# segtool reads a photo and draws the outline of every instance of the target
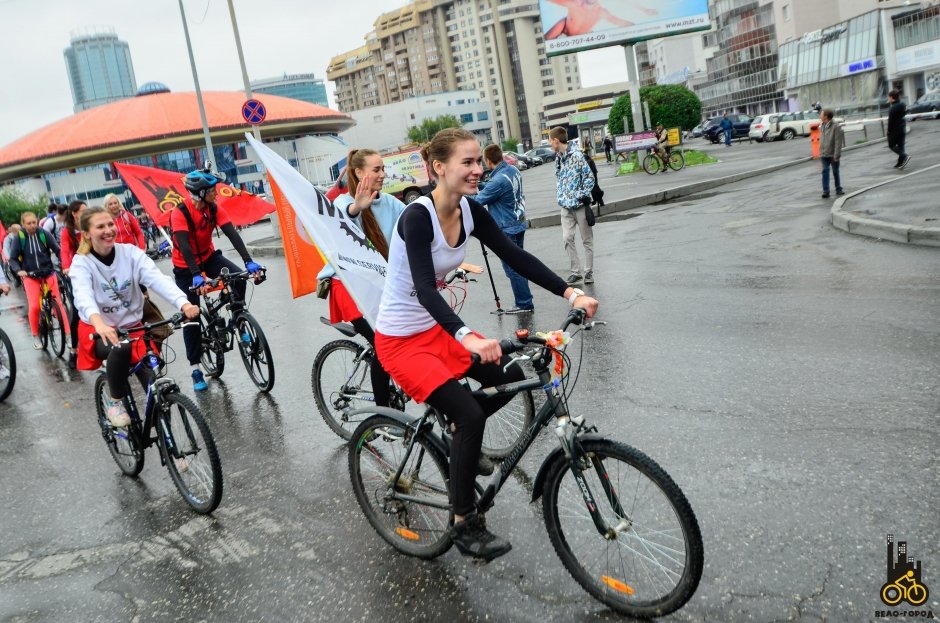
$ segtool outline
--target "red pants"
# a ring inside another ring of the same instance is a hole
[[[55,273],[42,278],[25,277],[22,279],[28,302],[28,315],[31,332],[34,338],[39,335],[39,323],[41,296],[41,286],[43,282],[47,283],[55,298],[59,309],[61,322],[65,329],[66,334],[70,336],[71,330],[68,315],[63,307],[57,279]]]

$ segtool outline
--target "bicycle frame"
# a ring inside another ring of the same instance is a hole
[[[560,453],[564,454],[597,530],[605,538],[613,538],[621,526],[611,527],[607,525],[582,474],[578,437],[585,423],[582,416],[572,418],[567,411],[560,384],[553,382],[549,368],[551,358],[544,347],[541,354],[533,360],[538,377],[471,392],[471,396],[491,398],[502,395],[515,395],[521,392],[541,388],[545,391],[546,401],[536,414],[530,426],[524,432],[485,487],[477,486],[478,498],[476,504],[478,512],[484,513],[493,506],[495,498],[543,428],[551,423],[553,417],[556,421],[555,431],[561,446],[546,457],[537,475],[533,500],[539,497],[547,468]],[[449,450],[443,438],[431,432],[433,424],[430,420],[432,416],[442,423],[442,430],[447,430],[444,416],[430,406],[420,418],[411,418],[405,414],[391,409],[377,408],[355,410],[349,415],[379,413],[397,420],[413,432],[404,456],[394,476],[388,482],[399,482],[419,435],[425,435],[445,456],[449,456]],[[607,500],[619,517],[626,517],[622,506],[598,460],[592,460],[593,467],[598,472]],[[451,504],[441,504],[415,496],[392,492],[392,498],[443,509],[453,509]],[[419,456],[417,465],[419,468],[424,456]]]
[[[128,413],[133,421],[142,426],[140,433],[142,448],[150,447],[154,441],[150,434],[154,426],[156,409],[162,401],[162,397],[166,392],[179,391],[179,387],[172,379],[162,376],[160,369],[163,363],[159,356],[155,353],[148,343],[148,349],[143,358],[129,369],[127,376],[128,380],[147,366],[153,371],[154,377],[148,384],[146,388],[146,396],[142,419],[132,392],[129,391],[125,399]],[[169,451],[173,449],[172,438],[162,431]],[[113,434],[119,435],[127,433],[116,429],[112,429]]]

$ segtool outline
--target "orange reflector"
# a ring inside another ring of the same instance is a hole
[[[409,540],[416,541],[421,540],[418,534],[402,527],[396,527],[395,532],[400,536],[404,538]]]
[[[633,595],[635,592],[633,588],[622,582],[609,576],[601,576],[602,581],[611,588],[619,592],[629,595]]]

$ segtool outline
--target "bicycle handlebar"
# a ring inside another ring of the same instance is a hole
[[[502,354],[507,355],[518,351],[528,344],[533,344],[545,346],[546,340],[543,338],[533,334],[527,335],[517,335],[515,340],[502,338],[499,342]],[[560,328],[563,331],[573,324],[578,325],[582,324],[586,318],[586,310],[579,308],[573,308],[566,317]],[[475,353],[471,353],[471,361],[474,363],[479,363],[480,359]]]
[[[115,329],[117,336],[123,340],[129,338],[132,333],[146,333],[160,327],[171,325],[176,329],[191,325],[198,325],[198,322],[183,322],[185,316],[178,311],[169,318],[153,323],[145,323],[138,327],[134,327],[126,329],[118,328]],[[100,339],[100,335],[96,333],[91,333],[91,339]]]
[[[254,279],[257,285],[266,280],[266,267],[262,267],[259,271],[260,275],[257,277],[252,277],[253,273],[250,273],[246,270],[233,273],[230,273],[227,268],[223,268],[219,276],[213,279],[207,279],[202,287],[211,289],[224,287],[227,284],[236,281],[246,281],[250,279]],[[200,289],[191,287],[190,290],[193,291]]]

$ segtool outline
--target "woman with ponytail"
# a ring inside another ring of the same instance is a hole
[[[83,213],[87,206],[85,202],[80,200],[74,200],[69,205],[65,217],[65,226],[61,234],[60,245],[60,256],[62,271],[67,280],[73,259],[77,251],[81,239],[80,220]],[[74,304],[74,299],[70,297],[69,304],[71,311],[69,319],[69,325],[71,329],[71,346],[68,364],[70,369],[76,369],[77,364],[78,328],[79,317],[77,308]]]
[[[333,202],[334,206],[342,211],[359,226],[375,249],[387,260],[390,239],[397,221],[406,206],[392,195],[381,192],[385,177],[385,165],[379,153],[369,148],[349,151],[346,170],[348,192],[337,197]],[[331,266],[327,264],[317,277],[319,281],[331,279],[329,301],[331,323],[350,322],[374,347],[375,337],[373,329],[365,319]],[[389,406],[389,391],[390,377],[376,360],[371,367],[371,379],[377,406]]]

